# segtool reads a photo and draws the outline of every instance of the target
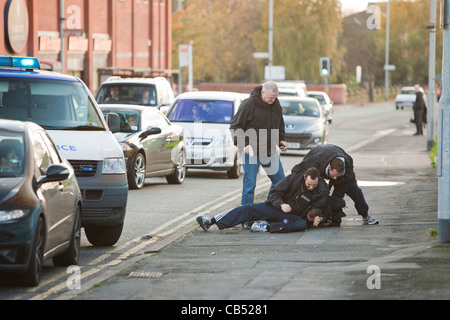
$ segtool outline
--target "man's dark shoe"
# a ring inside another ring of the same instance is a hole
[[[198,216],[196,219],[196,220],[201,227],[205,232],[210,228],[211,224],[211,220],[209,218],[201,217],[203,216]]]

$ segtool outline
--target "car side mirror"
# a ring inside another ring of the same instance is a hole
[[[118,114],[114,113],[108,113],[106,118],[108,126],[111,132],[114,133],[119,132],[120,128],[120,119]]]
[[[67,168],[67,166],[59,164],[54,164],[56,165],[50,165],[47,170],[47,174],[46,175],[41,177],[37,182],[36,189],[38,189],[42,184],[50,182],[62,181],[68,179],[70,172],[69,168]]]
[[[161,101],[161,106],[169,106],[171,104],[171,100],[168,98],[163,98]]]
[[[151,135],[160,134],[162,132],[161,128],[157,127],[153,127],[141,133],[139,136],[140,139],[144,139],[148,136]]]

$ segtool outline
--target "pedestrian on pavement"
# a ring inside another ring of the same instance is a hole
[[[262,166],[266,172],[272,183],[271,189],[282,179],[285,177],[278,150],[278,145],[282,150],[286,150],[287,146],[285,139],[285,128],[281,106],[277,98],[278,94],[278,88],[275,82],[269,81],[260,86],[254,88],[249,98],[242,103],[238,111],[231,121],[230,128],[235,144],[242,152],[242,157],[244,173],[241,203],[243,205],[253,204],[257,175],[260,166]]]
[[[329,189],[334,188],[331,198],[334,200],[343,199],[346,193],[353,201],[358,214],[362,216],[364,225],[372,225],[380,223],[368,214],[369,208],[362,191],[357,184],[356,177],[353,168],[353,160],[351,156],[346,153],[343,149],[338,146],[330,144],[326,144],[317,146],[307,153],[302,162],[293,167],[292,173],[302,172],[307,168],[314,167],[318,169],[323,179],[329,179]],[[345,216],[341,211],[340,215]]]
[[[201,216],[197,217],[197,221],[204,231],[207,231],[211,225],[216,224],[219,229],[231,228],[239,224],[250,226],[250,231],[275,232],[286,232],[303,231],[309,226],[329,226],[332,218],[328,216],[329,208],[328,198],[329,191],[328,186],[324,180],[320,177],[320,172],[315,168],[310,168],[305,172],[292,174],[281,180],[271,191],[268,198],[265,202],[249,205],[242,205],[231,210],[218,214],[211,218]]]
[[[424,113],[425,115],[426,105],[423,97],[423,93],[421,88],[417,83],[414,87],[416,94],[416,99],[413,106],[414,115],[414,119],[416,126],[416,134],[415,132],[414,136],[420,135],[423,135],[423,120],[427,121],[423,117]]]

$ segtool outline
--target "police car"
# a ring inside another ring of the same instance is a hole
[[[94,98],[83,82],[76,77],[40,70],[39,59],[28,57],[20,57],[0,56],[0,118],[23,121],[32,121],[43,127],[54,142],[62,156],[68,160],[74,169],[83,197],[83,206],[82,225],[89,241],[94,245],[102,246],[115,244],[121,236],[126,211],[128,188],[125,160],[121,149],[111,130],[118,130],[120,122],[117,115],[111,114],[105,119]]]

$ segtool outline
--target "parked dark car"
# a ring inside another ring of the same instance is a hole
[[[114,134],[123,150],[126,161],[129,189],[140,189],[144,186],[145,178],[165,176],[169,184],[182,184],[186,175],[186,155],[184,133],[184,129],[177,125],[172,124],[158,108],[151,108],[143,106],[131,105],[106,105],[99,105],[104,115],[111,113],[115,113],[119,115],[120,121],[120,130]]]
[[[328,122],[325,118],[321,107],[318,100],[314,98],[284,97],[279,97],[279,99],[282,109],[285,126],[285,135],[288,146],[288,150],[302,150],[311,149],[319,145],[327,143],[328,137]]]
[[[80,245],[80,236],[82,205],[82,197],[73,169],[69,163],[61,157],[52,141],[43,128],[33,123],[7,120],[0,120],[0,273],[20,273],[18,280],[23,284],[29,286],[39,285],[44,261],[52,257],[55,266],[68,266],[78,264]]]

